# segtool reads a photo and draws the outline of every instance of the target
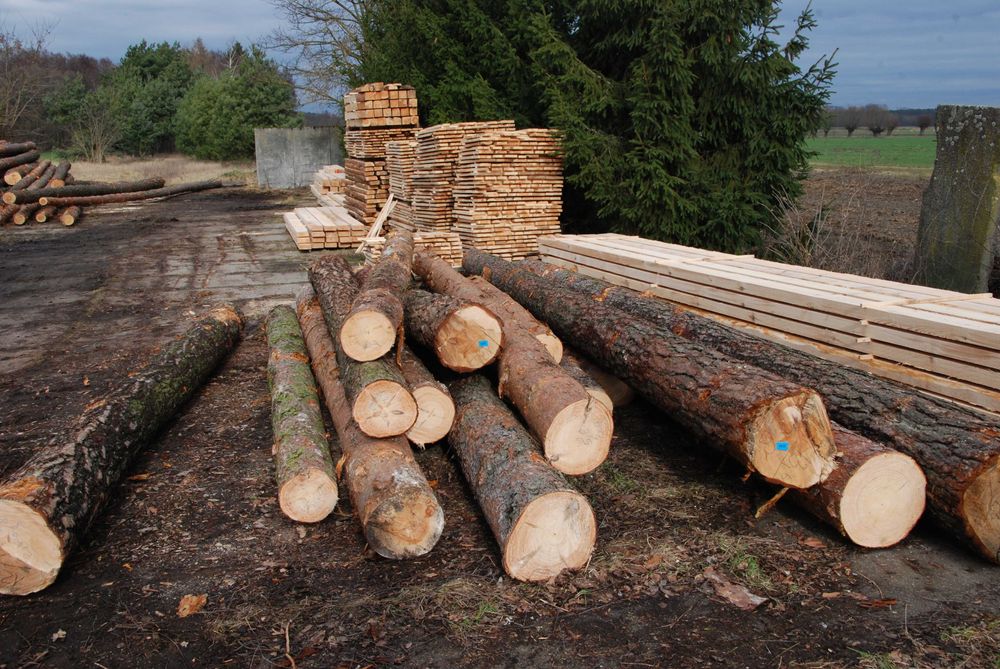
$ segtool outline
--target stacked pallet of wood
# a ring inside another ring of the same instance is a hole
[[[345,145],[348,157],[345,161],[347,183],[345,205],[354,217],[367,225],[371,225],[389,195],[389,172],[387,166],[387,144],[412,140],[418,126],[416,92],[410,87],[394,84],[373,83],[357,88],[345,95]]]
[[[527,129],[522,131],[485,133],[467,137],[463,140],[457,164],[454,185],[454,228],[461,236],[464,244],[491,252],[507,259],[518,259],[538,254],[538,237],[558,233],[560,229],[559,219],[562,209],[562,165],[557,137],[548,129]]]
[[[449,232],[416,232],[413,236],[415,250],[431,253],[439,257],[453,267],[460,267],[462,263],[462,243],[458,234]],[[385,244],[385,237],[378,237],[367,242],[364,249],[363,254],[366,259],[366,264],[372,264],[380,258]]]
[[[398,228],[412,231],[415,230],[412,215],[412,189],[417,140],[392,141],[386,144],[386,159],[389,178],[389,189],[394,198],[396,204],[388,219],[390,228]]]
[[[746,256],[730,255],[620,235],[604,234],[581,236],[554,236],[540,241],[543,259],[620,285],[641,290],[756,331],[769,338],[832,360],[910,385],[930,393],[1000,413],[1000,301],[987,294],[972,295],[769,262]]]
[[[415,229],[425,231],[451,231],[454,220],[453,211],[453,192],[457,163],[462,142],[467,136],[500,131],[512,131],[516,128],[512,120],[459,123],[438,125],[419,131],[416,136],[417,142],[416,157],[412,185],[412,213]]]
[[[329,249],[344,249],[357,247],[365,236],[367,228],[348,214],[347,210],[342,206],[302,207],[283,214],[286,229],[297,247],[301,251]]]
[[[317,196],[321,195],[341,195],[345,193],[347,184],[345,171],[343,166],[339,165],[326,165],[316,172],[312,186],[312,190]]]

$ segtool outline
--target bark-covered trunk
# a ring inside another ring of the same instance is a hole
[[[501,259],[472,249],[465,249],[466,269],[478,272],[549,324],[559,335],[620,378],[710,445],[725,451],[769,481],[792,488],[807,488],[826,478],[832,468],[835,449],[830,425],[821,398],[813,391],[723,355],[713,349],[673,335],[669,331],[572,292],[555,287],[551,282]]]
[[[501,549],[504,569],[511,577],[525,581],[545,581],[567,570],[579,569],[588,562],[595,543],[596,525],[594,514],[586,499],[568,485],[564,478],[539,456],[539,446],[495,394],[486,378],[477,375],[455,381],[450,385],[457,407],[455,426],[449,434],[448,441],[459,459],[465,476]]]
[[[404,346],[400,355],[400,367],[410,391],[417,403],[418,411],[417,419],[406,435],[411,442],[420,447],[442,440],[451,428],[455,414],[455,406],[446,386],[438,381],[408,346]]]
[[[37,145],[33,142],[28,142],[16,143],[8,142],[6,143],[0,144],[0,157],[9,157],[19,155],[33,150],[37,148]]]
[[[82,215],[82,209],[78,206],[71,206],[62,209],[58,215],[59,221],[65,226],[71,226],[75,224]]]
[[[548,326],[537,319],[526,309],[505,293],[497,288],[481,277],[475,276],[469,278],[469,282],[480,291],[481,303],[498,316],[505,327],[515,327],[525,330],[538,340],[549,352],[555,363],[561,363],[563,355],[563,346],[561,341],[551,330]]]
[[[352,413],[360,428],[369,436],[382,437],[402,435],[412,427],[417,417],[417,404],[407,388],[405,380],[391,353],[373,361],[360,362],[347,356],[341,348],[337,347],[338,364],[340,371],[340,379],[352,408]],[[326,256],[313,263],[309,270],[310,279],[321,306],[330,332],[338,333],[358,292],[358,286],[348,264],[340,256]]]
[[[41,156],[40,152],[36,150],[30,150],[18,154],[12,155],[8,157],[0,158],[0,173],[4,173],[10,169],[22,165],[34,162],[39,160]]]
[[[571,355],[575,363],[591,378],[599,384],[612,403],[614,409],[626,406],[634,400],[635,392],[628,384],[575,351],[567,349],[564,355]]]
[[[13,186],[17,184],[25,177],[38,167],[39,163],[32,162],[10,168],[3,175],[3,183],[9,186]]]
[[[11,186],[10,191],[17,191],[24,190],[31,186],[44,174],[51,164],[50,161],[45,160],[34,164],[33,168]]]
[[[39,198],[39,203],[43,205],[51,204],[59,207],[80,206],[89,206],[118,203],[163,197],[224,187],[222,180],[206,180],[208,181],[193,182],[149,190],[134,192],[114,193],[105,195],[85,196],[47,196]],[[70,188],[75,186],[66,186],[63,188]],[[59,189],[58,194],[63,189]]]
[[[435,353],[442,364],[452,370],[463,373],[477,370],[493,361],[500,352],[503,343],[501,322],[485,307],[446,295],[411,288],[404,296],[406,331],[411,338]]]
[[[71,167],[71,163],[64,161],[57,165],[57,167],[49,183],[53,187],[62,187],[66,185],[66,181]]]
[[[237,342],[243,320],[233,307],[219,307],[193,325],[184,335],[167,346],[147,364],[98,401],[92,402],[68,435],[54,439],[0,486],[0,593],[23,595],[41,590],[54,581],[62,565],[103,506],[113,486],[119,481],[136,452],[151,442],[159,430],[196,391]]]
[[[602,385],[582,367],[580,360],[571,352],[564,349],[561,362],[559,363],[561,368],[574,379],[581,384],[590,395],[604,406],[609,412],[613,412],[614,404],[611,398]]]
[[[17,205],[0,205],[0,225],[1,225],[9,221],[21,208]]]
[[[309,364],[309,359],[296,314],[292,308],[283,305],[274,308],[269,314],[266,325],[269,348],[268,381],[272,402],[273,454],[280,509],[290,518],[299,522],[320,522],[332,512],[338,500],[335,470],[325,432],[316,383]]]
[[[910,387],[804,353],[682,309],[670,303],[541,262],[528,262],[521,265],[557,285],[645,320],[682,337],[707,345],[729,356],[766,369],[792,381],[812,387],[822,395],[833,419],[846,427],[912,457],[921,466],[927,478],[927,511],[939,525],[995,562],[1000,562],[1000,434],[995,417],[921,393]]]
[[[354,300],[350,311],[344,320],[339,335],[340,345],[348,356],[359,361],[370,361],[381,357],[390,351],[396,342],[403,324],[403,308],[402,297],[411,282],[411,268],[413,252],[413,237],[409,231],[397,231],[390,234],[380,258],[366,274],[360,291]]]
[[[35,213],[34,218],[36,222],[42,223],[46,222],[56,214],[57,208],[53,206],[47,206],[38,209]]]
[[[11,204],[15,203],[22,204],[37,202],[40,198],[57,197],[98,196],[154,190],[162,188],[166,182],[161,178],[150,178],[141,180],[129,182],[99,183],[38,189],[34,192],[9,192],[4,194],[3,201]]]
[[[422,555],[430,551],[439,539],[444,527],[444,515],[436,497],[415,459],[406,439],[400,436],[377,440],[363,433],[352,418],[352,410],[338,377],[337,355],[318,300],[312,291],[306,290],[298,296],[297,311],[315,375],[323,391],[323,396],[337,432],[343,454],[342,471],[352,504],[361,524],[369,546],[378,554],[388,558],[400,559]]]

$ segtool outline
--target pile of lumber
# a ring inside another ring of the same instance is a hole
[[[463,140],[458,158],[454,183],[454,230],[458,231],[464,244],[494,253],[507,259],[519,259],[538,254],[538,237],[559,233],[563,186],[562,165],[557,137],[548,129],[528,129],[519,131],[470,135]]]
[[[458,159],[463,139],[481,133],[515,130],[515,126],[512,120],[458,123],[437,125],[416,132],[417,147],[412,185],[412,215],[415,229],[423,231],[450,231],[453,224],[453,190]]]
[[[436,255],[453,267],[462,267],[462,241],[457,233],[449,232],[418,232],[413,234],[414,246],[415,250],[427,252]],[[367,241],[363,253],[367,264],[373,264],[380,258],[385,244],[385,237],[377,237]],[[392,214],[388,218],[392,222]]]
[[[349,215],[343,206],[334,206],[304,207],[282,214],[286,229],[300,251],[355,248],[364,238],[367,228]]]
[[[393,141],[386,144],[386,158],[389,182],[389,191],[393,196],[396,204],[388,219],[390,227],[400,228],[411,231],[415,230],[412,215],[412,188],[416,154],[417,140]]]
[[[747,256],[737,256],[614,234],[576,236],[556,236],[540,240],[543,259],[619,285],[645,291],[744,328],[750,328],[769,339],[942,397],[1000,413],[1000,301],[987,294],[973,295],[770,262]]]
[[[347,182],[344,167],[339,165],[326,165],[316,172],[311,189],[316,197],[326,196],[343,195],[346,191]]]
[[[345,145],[347,152],[345,167],[347,181],[345,205],[354,218],[370,226],[389,196],[389,172],[387,166],[387,144],[413,140],[418,124],[416,95],[412,87],[395,84],[373,83],[356,88],[345,95]]]

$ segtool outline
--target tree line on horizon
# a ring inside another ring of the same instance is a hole
[[[886,105],[869,104],[862,106],[848,106],[844,107],[832,106],[827,107],[820,129],[825,138],[834,127],[844,128],[850,138],[860,128],[866,128],[875,138],[882,135],[891,136],[899,126],[918,127],[921,135],[935,123],[935,109],[910,109],[890,110]]]

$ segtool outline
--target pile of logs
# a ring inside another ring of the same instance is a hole
[[[458,234],[451,232],[418,232],[413,234],[414,246],[415,250],[431,253],[439,257],[453,267],[462,267],[462,243]],[[372,264],[380,258],[386,242],[385,237],[377,237],[366,242],[363,252],[367,264]],[[392,220],[391,213],[388,220]]]
[[[68,162],[55,164],[43,159],[34,143],[12,143],[0,141],[0,171],[2,175],[0,215],[0,225],[10,222],[20,226],[32,220],[39,223],[56,220],[67,226],[72,226],[80,219],[83,207],[156,198],[222,187],[222,181],[212,180],[182,184],[166,187],[163,179],[153,178],[129,182],[103,183],[76,183],[69,173],[71,166]]]

